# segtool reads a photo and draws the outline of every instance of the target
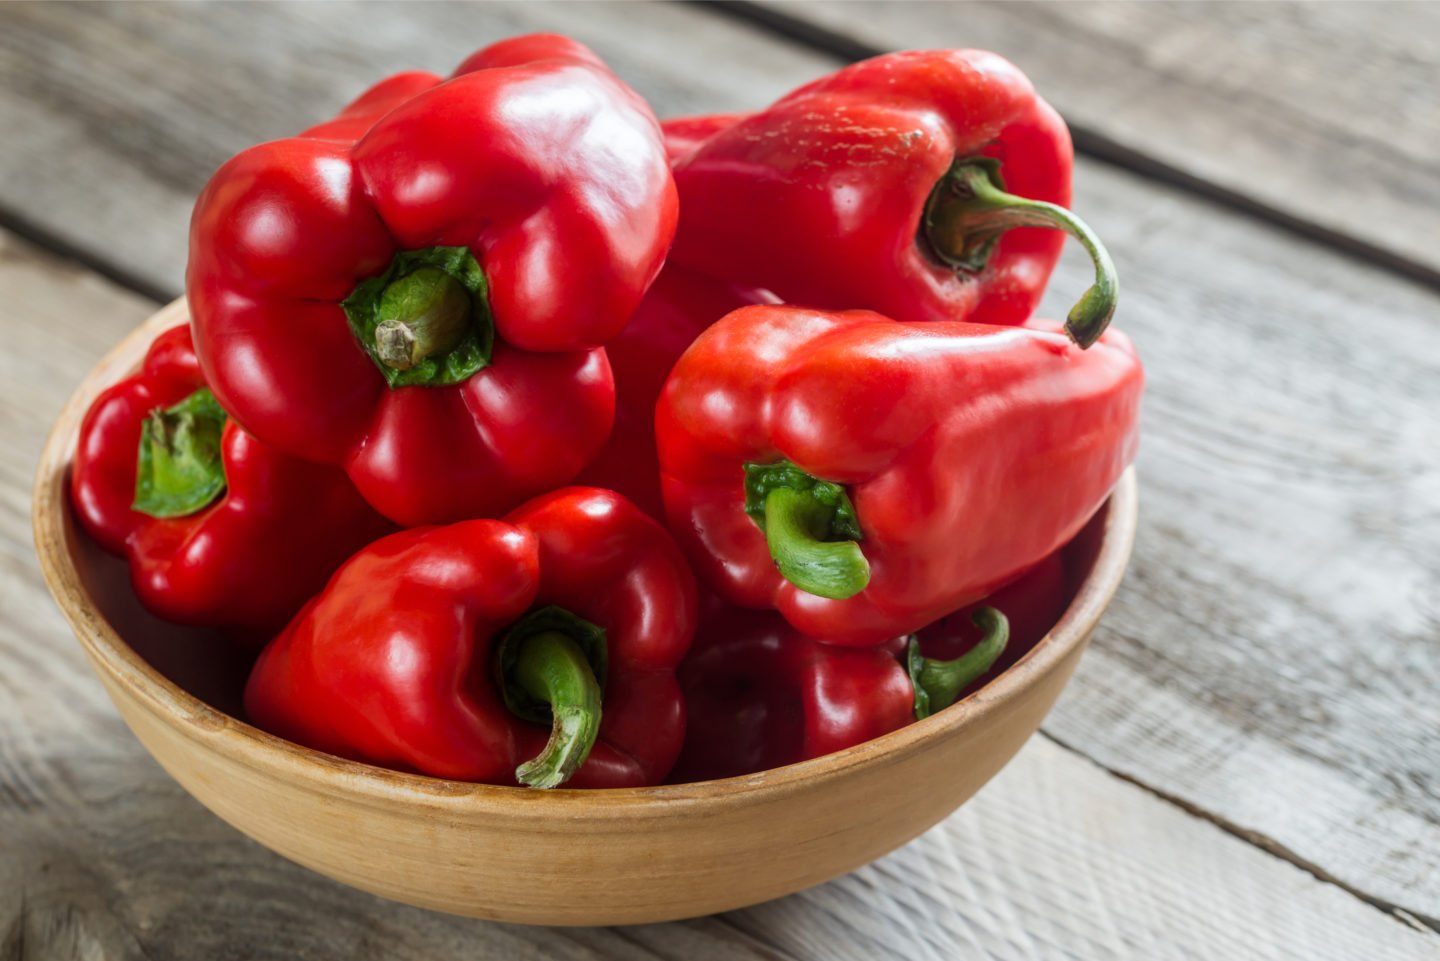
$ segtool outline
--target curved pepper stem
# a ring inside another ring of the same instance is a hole
[[[538,756],[516,767],[516,779],[523,785],[539,788],[552,788],[563,784],[583,765],[595,743],[601,719],[601,688],[585,654],[574,640],[559,631],[548,631],[526,637],[520,644],[514,665],[513,680],[534,700],[549,705],[552,727],[548,743]]]
[[[605,630],[553,604],[533,611],[509,628],[497,641],[495,655],[501,697],[511,713],[525,721],[551,726],[550,738],[539,756],[516,767],[518,783],[539,788],[553,788],[565,782],[583,765],[594,745],[601,720],[601,701],[607,673],[608,655]]]
[[[380,322],[375,329],[375,355],[383,364],[397,370],[409,370],[428,357],[446,353],[459,345],[470,322],[472,311],[470,293],[448,274],[435,268],[423,268],[391,282],[385,289],[380,300]]]
[[[972,620],[984,633],[980,643],[959,657],[948,661],[928,659],[920,653],[918,639],[912,635],[907,648],[907,668],[914,686],[914,708],[916,720],[921,720],[953,704],[963,690],[990,670],[1003,652],[1009,639],[1009,621],[1001,612],[991,607],[983,607],[974,612]]]
[[[134,510],[155,518],[172,518],[192,514],[206,507],[218,498],[226,488],[221,442],[227,416],[209,389],[200,388],[173,407],[153,410],[143,424],[138,453]]]
[[[843,486],[814,477],[787,460],[771,464],[745,464],[745,511],[765,533],[771,556],[782,575],[799,589],[825,598],[844,599],[861,592],[868,584],[871,570],[858,542],[863,538],[853,504]]]
[[[1069,337],[1082,348],[1088,348],[1103,334],[1115,311],[1118,295],[1118,276],[1110,254],[1093,230],[1072,212],[1056,204],[1020,197],[1005,191],[998,160],[982,157],[958,161],[932,194],[925,211],[924,234],[935,255],[953,267],[974,272],[982,270],[1003,232],[1018,227],[1040,227],[1064,230],[1080,242],[1093,261],[1096,279],[1071,309],[1064,327]]]
[[[832,599],[845,599],[859,593],[868,585],[870,570],[868,563],[855,540],[829,541],[823,539],[825,530],[834,511],[807,493],[788,488],[777,488],[768,494],[765,501],[765,534],[771,554],[781,574],[798,588],[809,593]]]

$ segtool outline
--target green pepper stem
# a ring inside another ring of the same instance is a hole
[[[552,729],[548,742],[539,755],[517,767],[515,776],[521,784],[538,788],[553,788],[567,781],[587,759],[596,739],[601,719],[601,687],[586,656],[573,639],[558,631],[547,631],[526,637],[521,643],[514,667],[514,679],[528,695],[550,706]]]
[[[1088,253],[1095,268],[1095,280],[1070,310],[1064,329],[1081,348],[1088,348],[1102,335],[1113,316],[1118,298],[1118,276],[1111,256],[1095,232],[1074,213],[1056,204],[1020,197],[1005,191],[999,176],[999,163],[991,158],[975,158],[957,163],[933,194],[925,215],[925,235],[936,255],[953,266],[970,271],[981,271],[1001,234],[1015,227],[1040,227],[1064,230],[1079,241]]]
[[[388,284],[380,298],[379,322],[375,330],[375,355],[385,365],[397,370],[409,370],[430,356],[442,354],[455,348],[465,336],[472,312],[471,297],[466,288],[445,271],[432,267],[423,267]]]
[[[776,487],[766,495],[764,503],[765,533],[771,554],[781,574],[798,588],[809,593],[832,599],[846,599],[858,593],[868,585],[870,574],[869,563],[855,540],[829,541],[823,539],[836,508],[822,503],[808,492],[788,487]]]
[[[212,503],[226,488],[221,442],[227,416],[209,389],[200,388],[172,407],[152,410],[142,426],[138,451],[134,510],[155,518],[173,518],[195,513]]]
[[[972,620],[984,633],[979,643],[960,657],[946,661],[925,658],[920,654],[918,640],[912,635],[907,649],[907,662],[915,693],[915,715],[918,721],[952,704],[963,690],[992,668],[1004,650],[1009,639],[1009,620],[994,607],[982,607],[973,614]]]

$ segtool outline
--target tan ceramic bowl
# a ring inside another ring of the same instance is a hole
[[[581,925],[652,922],[723,911],[772,899],[841,875],[901,845],[948,815],[999,771],[1035,731],[1069,677],[1125,570],[1135,530],[1137,497],[1133,470],[1124,476],[1107,506],[1066,552],[1077,593],[1061,621],[1024,659],[976,695],[920,723],[833,755],[746,777],[643,789],[547,792],[455,782],[393,772],[311,751],[255,729],[224,710],[236,704],[243,665],[216,662],[210,639],[161,623],[142,611],[129,591],[123,563],[103,555],[76,531],[66,497],[67,472],[82,415],[96,394],[135,368],[153,335],[186,319],[183,301],[162,309],[107,356],[74,394],[53,428],[39,467],[32,514],[39,557],[50,588],[122,717],[151,754],[188,791],[220,817],[281,855],[347,884],[414,905],[508,922]]]

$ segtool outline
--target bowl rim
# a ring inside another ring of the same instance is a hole
[[[76,388],[53,424],[38,463],[32,498],[32,525],[41,569],[50,592],[96,669],[190,740],[235,762],[329,795],[341,790],[352,800],[389,808],[397,803],[442,810],[454,816],[464,811],[534,820],[582,814],[587,819],[631,818],[641,809],[650,816],[696,816],[695,806],[763,804],[864,769],[889,766],[1023,694],[1085,642],[1117,590],[1129,560],[1137,527],[1138,495],[1134,466],[1127,468],[1110,495],[1104,531],[1092,567],[1059,621],[1023,658],[971,696],[925,719],[839,752],[748,775],[715,780],[635,788],[534,790],[520,787],[457,781],[396,771],[327,754],[279,738],[206,704],[152,667],[110,625],[84,587],[67,543],[68,474],[81,420],[95,396],[133,370],[156,333],[189,320],[183,296],[162,307],[109,351]]]

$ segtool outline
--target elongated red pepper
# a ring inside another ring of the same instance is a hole
[[[534,35],[494,44],[465,61],[450,80],[411,72],[382,81],[333,120],[294,138],[253,146],[223,165],[200,195],[193,217],[187,286],[202,365],[219,401],[255,436],[298,456],[343,466],[367,499],[390,518],[408,525],[501,514],[526,498],[572,479],[605,442],[613,417],[614,387],[601,345],[621,330],[660,268],[676,223],[676,199],[657,123],[645,103],[582,45],[555,35]]]
[[[868,646],[907,633],[994,591],[1067,542],[1099,506],[1136,452],[1142,371],[1129,340],[1117,331],[1083,352],[1047,321],[1016,328],[956,323],[903,324],[866,311],[830,314],[783,306],[754,306],[739,309],[703,333],[674,367],[657,408],[657,437],[667,518],[699,576],[727,600],[746,607],[777,607],[802,633],[839,643]]]
[[[610,787],[659,783],[669,771],[684,739],[684,706],[674,674],[695,630],[696,588],[676,546],[660,525],[613,491],[574,487],[537,497],[501,520],[479,520],[392,535],[357,553],[324,590],[260,656],[247,686],[245,706],[254,722],[279,735],[344,757],[460,780],[539,786]]]
[[[974,49],[896,52],[853,64],[790,93],[771,106],[728,125],[692,117],[675,174],[684,213],[671,260],[739,283],[770,290],[786,301],[828,309],[871,309],[908,321],[968,321],[1007,325],[1025,322],[1038,303],[1064,242],[1061,229],[1079,238],[1095,262],[1096,280],[1070,313],[1065,330],[1083,347],[1097,340],[1113,313],[1117,294],[1114,265],[1093,232],[1068,210],[1073,152],[1066,125],[1017,68],[997,55]]]
[[[394,528],[364,502],[342,471],[279,454],[231,423],[205,386],[187,327],[176,327],[160,335],[150,346],[140,371],[98,396],[83,420],[71,478],[72,499],[79,522],[104,550],[127,557],[134,588],[143,605],[162,618],[187,624],[268,630],[283,626],[353,550]]]

